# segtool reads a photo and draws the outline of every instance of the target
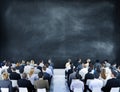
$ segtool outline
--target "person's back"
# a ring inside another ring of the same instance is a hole
[[[112,78],[108,80],[107,81],[106,85],[102,88],[103,92],[110,92],[111,88],[114,87],[120,87],[120,83],[119,79],[116,79],[117,73],[116,71],[112,71],[112,75],[111,73]]]
[[[75,89],[79,89],[80,88],[83,92],[84,88],[84,84],[81,80],[82,77],[78,74],[76,74],[76,79],[73,79],[70,86],[70,90],[74,92]]]
[[[27,79],[27,74],[25,73],[22,74],[22,79],[19,79],[17,82],[19,87],[26,87],[28,90],[28,92],[33,92],[34,91],[34,87],[30,81],[30,80]]]
[[[16,69],[14,68],[12,68],[12,74],[11,72],[9,76],[10,80],[17,80],[21,79],[21,77],[19,73],[16,73]]]
[[[8,73],[5,72],[1,75],[3,75],[3,80],[0,80],[0,87],[3,88],[9,88],[9,92],[13,92],[12,89],[12,83],[8,78]]]
[[[48,80],[44,80],[43,77],[43,73],[41,72],[38,73],[39,79],[40,80],[35,81],[34,86],[35,89],[41,88],[45,88],[47,91],[48,92],[49,88],[49,85]]]

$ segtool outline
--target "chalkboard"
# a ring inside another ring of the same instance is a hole
[[[89,58],[93,59],[93,60],[97,59],[104,60],[104,59],[115,60],[116,56],[114,55],[116,54],[115,49],[115,42],[114,40],[115,36],[114,27],[113,14],[114,8],[114,4],[110,2],[105,0],[97,2],[83,1],[75,0],[77,1],[70,1],[62,0],[64,1],[57,0],[59,1],[52,1],[46,0],[36,1],[33,0],[25,2],[23,1],[13,1],[8,5],[6,10],[4,12],[3,21],[5,22],[2,22],[4,26],[6,38],[8,40],[5,40],[6,44],[3,43],[2,49],[0,53],[2,59],[3,58],[7,58],[11,59],[15,61],[22,59],[28,60],[33,59],[37,61],[40,59],[45,59],[52,58],[53,62],[55,63],[56,67],[65,67],[63,66],[68,58],[72,58],[74,62],[76,58],[80,57],[84,59]]]

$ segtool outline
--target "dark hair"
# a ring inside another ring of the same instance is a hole
[[[43,73],[41,72],[38,73],[39,78],[42,78],[43,77]]]
[[[81,81],[82,77],[79,73],[78,73],[76,73],[76,79],[80,79]]]

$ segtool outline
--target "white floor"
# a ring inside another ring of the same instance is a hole
[[[66,71],[63,69],[54,69],[54,74],[53,79],[51,85],[50,92],[69,92],[69,90],[66,82],[64,72]]]

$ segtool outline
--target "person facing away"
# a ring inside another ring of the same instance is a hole
[[[22,79],[19,79],[17,82],[19,87],[26,87],[28,90],[28,92],[34,92],[35,88],[34,90],[34,87],[30,81],[30,80],[27,79],[27,74],[25,73],[22,74]]]
[[[13,92],[12,87],[12,83],[8,78],[8,73],[6,72],[5,71],[2,75],[3,80],[0,80],[0,87],[3,88],[8,88],[9,90],[9,92]]]
[[[34,83],[34,87],[37,91],[38,88],[45,88],[46,90],[46,92],[50,91],[49,90],[49,85],[48,80],[44,80],[43,77],[43,73],[41,72],[38,73],[39,79],[40,80],[36,80]]]
[[[20,74],[16,72],[16,68],[12,68],[12,74],[11,72],[9,76],[10,80],[17,80],[21,79],[21,78]]]
[[[108,79],[106,84],[102,89],[103,92],[110,92],[111,88],[114,87],[120,87],[120,83],[119,79],[115,78],[117,77],[117,72],[115,70],[111,70],[111,77],[113,78],[109,79]]]

